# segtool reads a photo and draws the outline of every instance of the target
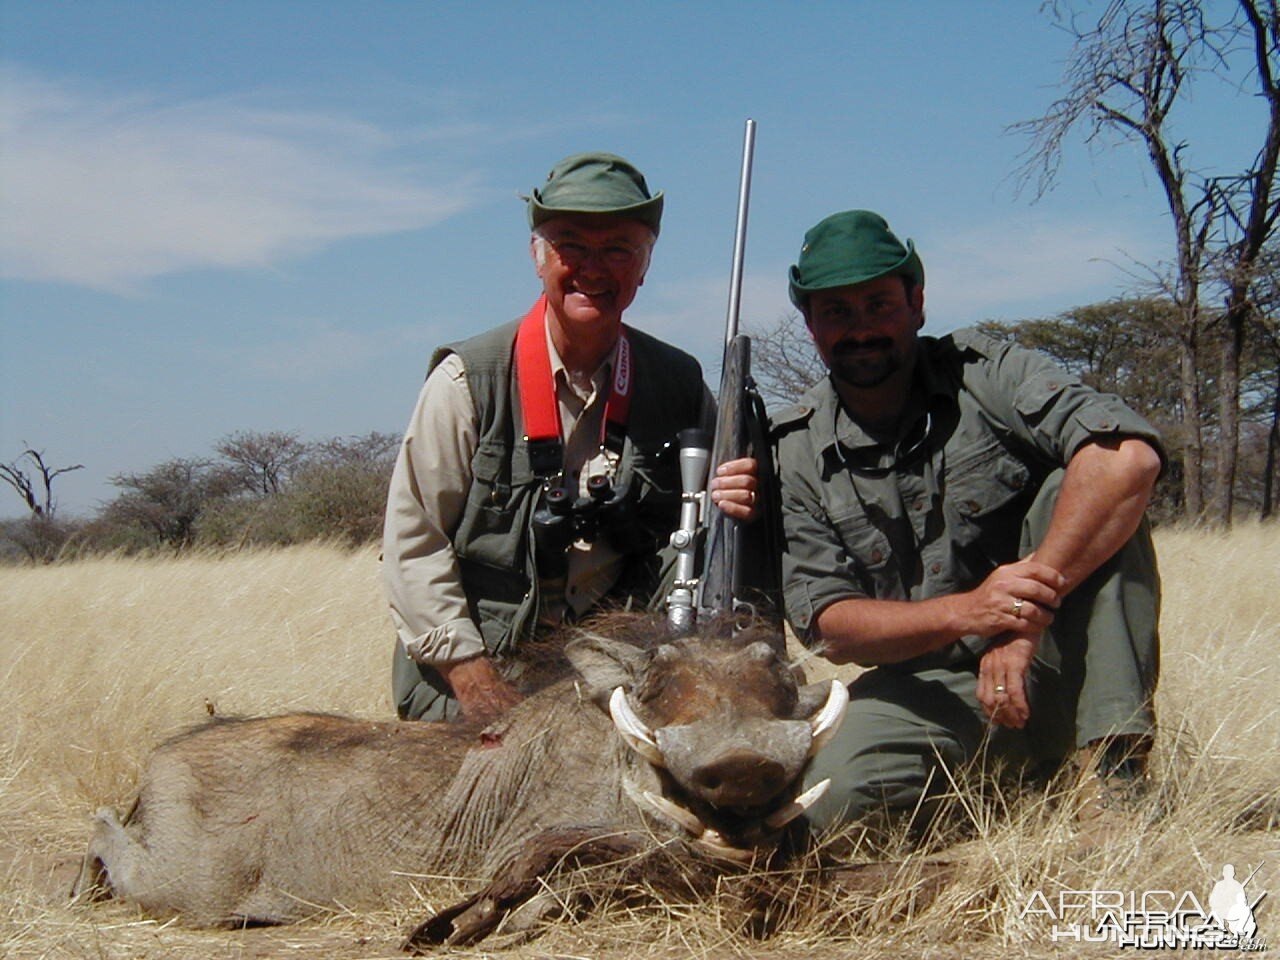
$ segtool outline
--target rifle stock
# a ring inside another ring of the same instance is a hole
[[[747,386],[750,362],[750,338],[736,334],[727,346],[719,394],[716,431],[712,449],[711,476],[720,464],[749,455],[747,428]],[[739,553],[739,522],[727,516],[707,498],[707,535],[703,573],[699,585],[697,608],[699,617],[734,610]]]

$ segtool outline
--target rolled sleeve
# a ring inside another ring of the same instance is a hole
[[[471,464],[478,443],[475,414],[462,360],[450,354],[431,372],[420,393],[404,437],[390,483],[383,539],[383,581],[399,641],[411,658],[423,664],[440,664],[472,658],[486,651],[480,633],[471,617],[452,541],[472,481]]]
[[[1031,444],[1048,459],[1059,464],[1066,464],[1082,446],[1097,440],[1114,437],[1142,439],[1155,449],[1164,463],[1166,456],[1158,431],[1114,394],[1101,392],[1087,385],[1076,375],[1066,372],[1038,352],[1015,346],[1006,346],[1000,352],[985,383],[971,384],[972,388],[985,394],[982,399],[996,409],[1004,408],[1007,416],[1006,423],[1023,440]],[[1013,385],[1012,397],[1008,396],[1008,385]]]
[[[855,562],[828,522],[819,498],[803,477],[785,467],[782,462],[785,454],[779,453],[783,524],[786,545],[782,560],[783,588],[786,616],[792,627],[803,642],[812,644],[815,622],[819,614],[829,605],[840,600],[867,597],[857,575]]]

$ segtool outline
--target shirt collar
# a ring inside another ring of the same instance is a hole
[[[559,354],[550,332],[550,324],[544,324],[544,331],[547,344],[552,375],[557,386],[566,388],[577,394],[584,403],[589,402],[594,396],[599,396],[611,378],[619,347],[617,340],[605,356],[600,364],[592,373],[590,377],[591,388],[590,395],[585,397],[581,396]]]

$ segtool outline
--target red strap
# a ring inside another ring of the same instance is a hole
[[[563,469],[563,452],[560,417],[545,328],[546,297],[538,299],[521,323],[516,338],[516,367],[526,440],[529,444],[535,474],[539,476],[553,475]],[[624,327],[620,334],[612,384],[601,429],[601,445],[620,455],[625,434],[634,379],[629,341]]]
[[[522,411],[525,427],[525,440],[530,441],[560,440],[560,421],[545,330],[546,297],[538,299],[521,323],[516,340],[516,365]]]

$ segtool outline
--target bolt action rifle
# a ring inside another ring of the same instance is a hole
[[[679,437],[683,493],[680,525],[670,538],[677,553],[675,584],[667,599],[668,622],[675,633],[690,633],[697,620],[745,609],[776,619],[781,619],[780,575],[781,542],[780,509],[763,402],[750,375],[750,338],[738,333],[743,265],[756,122],[749,119],[746,124],[717,421],[714,439],[710,444],[704,430],[686,430]],[[757,462],[756,519],[747,525],[728,517],[710,501],[707,480],[721,463],[751,455]]]

